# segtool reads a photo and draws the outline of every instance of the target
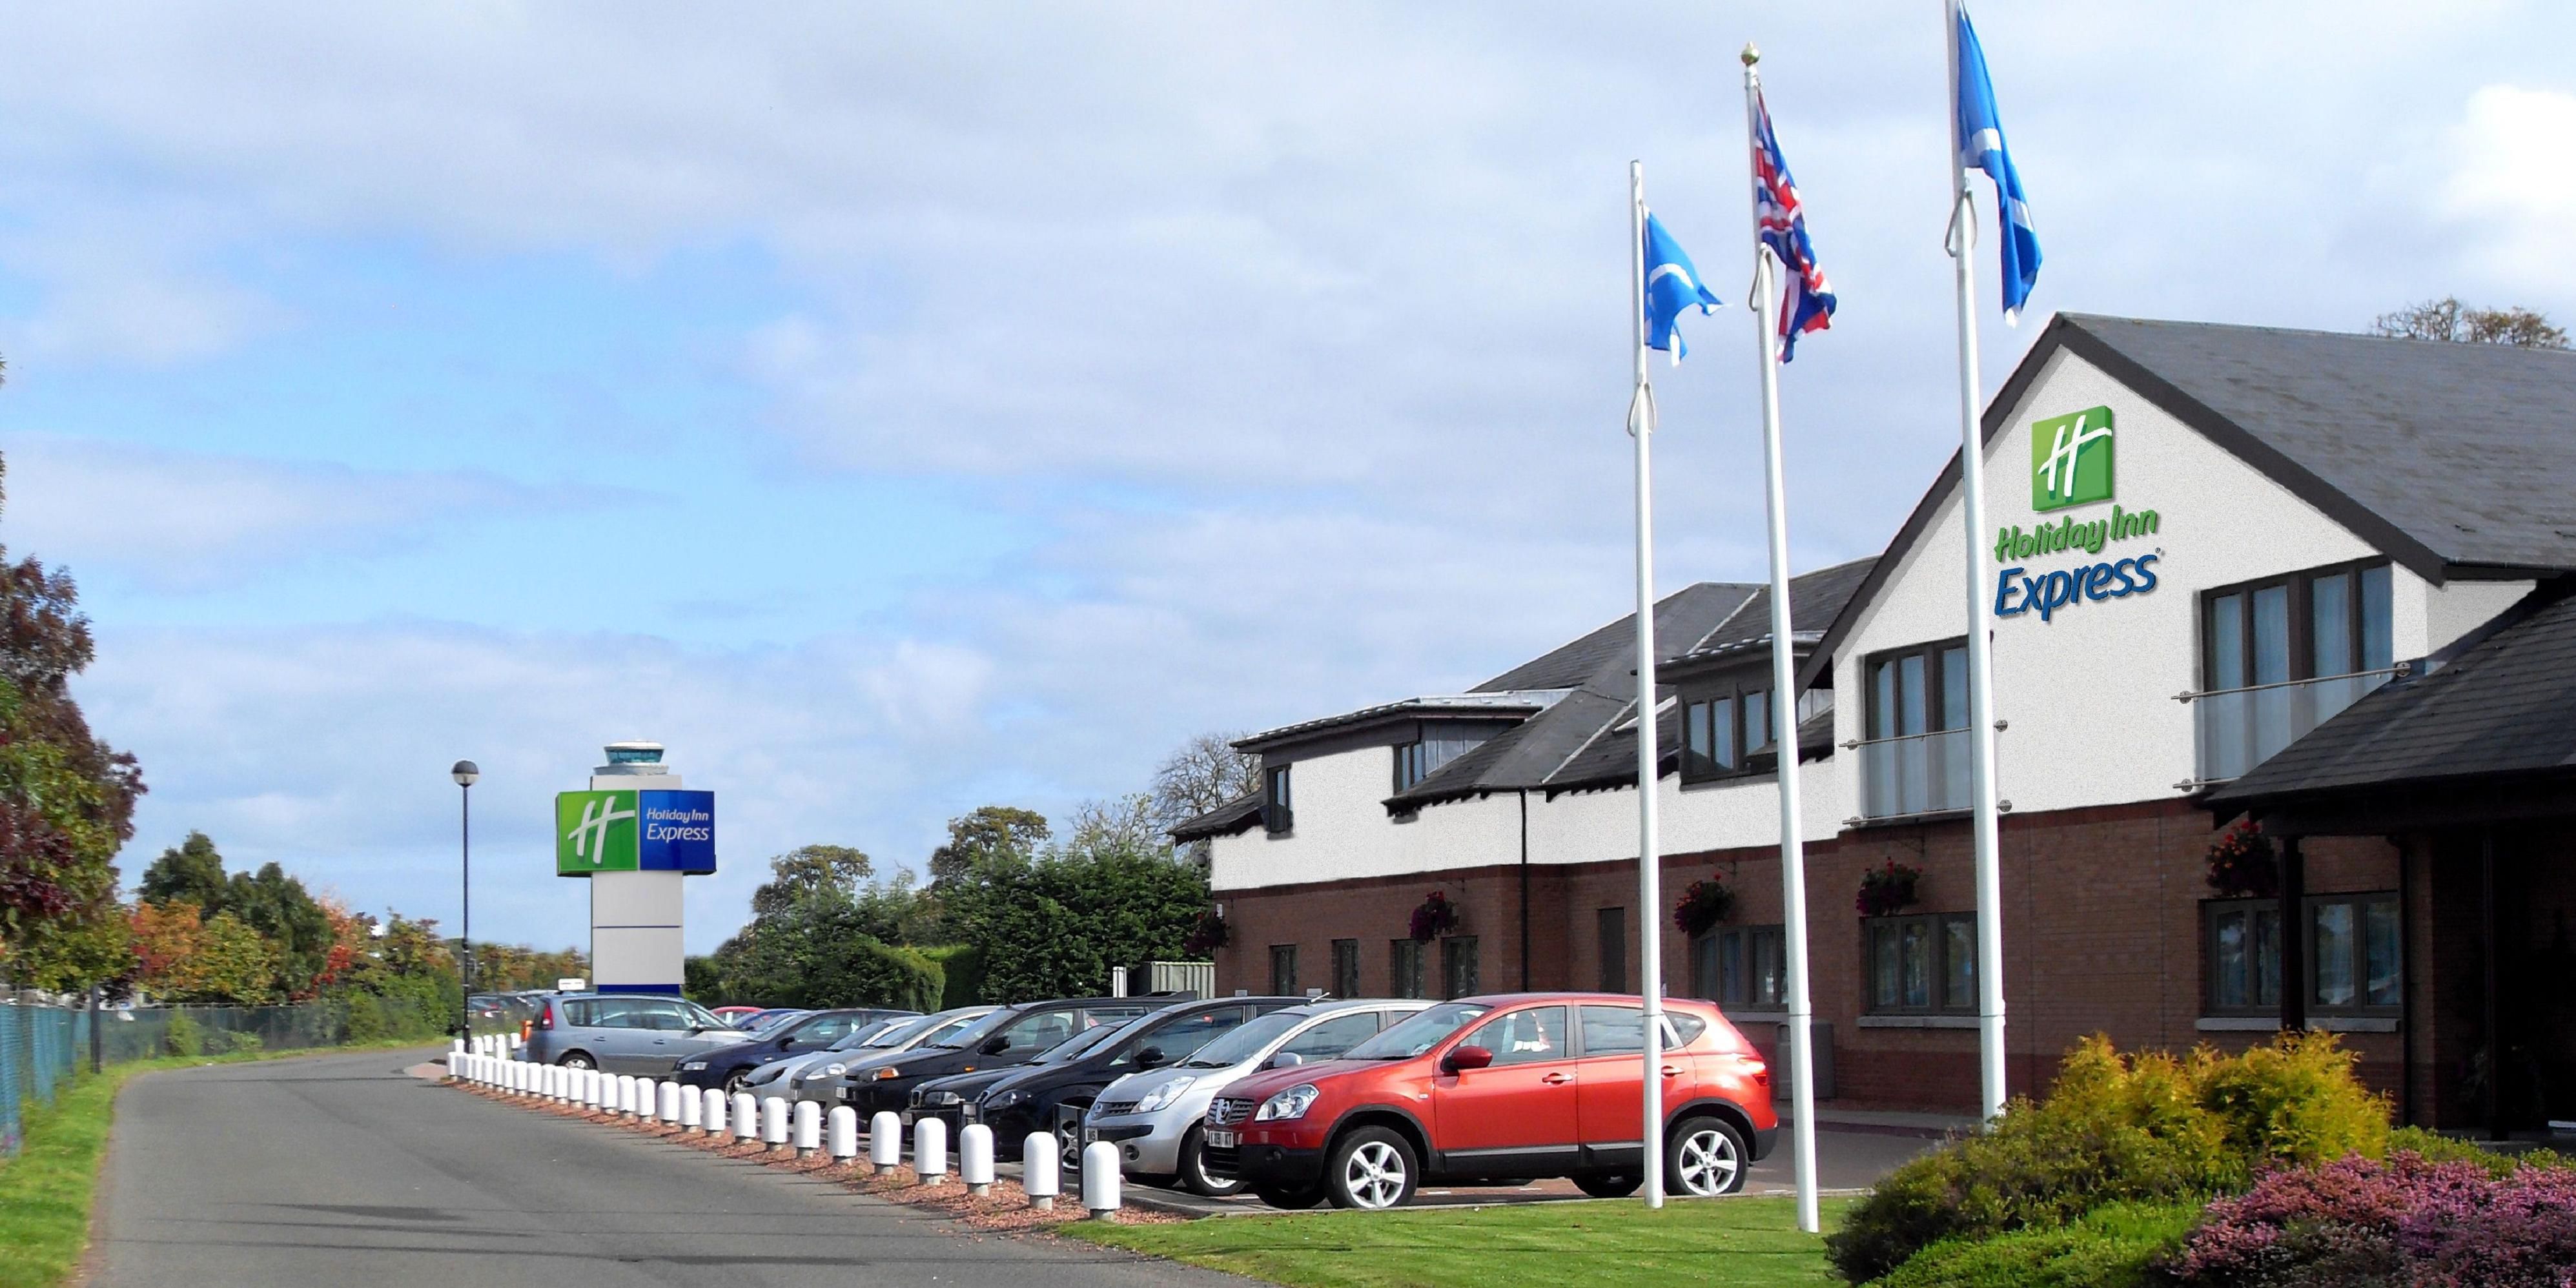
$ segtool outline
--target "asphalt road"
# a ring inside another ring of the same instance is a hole
[[[909,1285],[1204,1288],[1250,1281],[1043,1239],[972,1234],[945,1220],[792,1174],[486,1101],[403,1074],[423,1052],[381,1052],[156,1072],[130,1082],[120,1097],[91,1253],[98,1286],[460,1288],[538,1283],[557,1288],[603,1285]]]

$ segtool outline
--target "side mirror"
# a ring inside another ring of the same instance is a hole
[[[782,1051],[794,1049],[797,1045],[797,1040],[791,1036],[785,1036],[780,1039],[778,1049]]]
[[[1167,1063],[1169,1056],[1158,1046],[1149,1046],[1138,1052],[1135,1058],[1136,1065],[1141,1068],[1155,1068]]]
[[[978,1049],[980,1054],[989,1055],[998,1055],[1009,1049],[1008,1039],[998,1035],[986,1040]]]
[[[1494,1058],[1493,1052],[1486,1048],[1471,1045],[1458,1047],[1449,1053],[1441,1062],[1444,1072],[1456,1073],[1473,1069],[1482,1069],[1490,1066]]]
[[[1276,1069],[1295,1067],[1304,1063],[1304,1058],[1299,1053],[1282,1051],[1276,1054],[1271,1058],[1266,1067]]]

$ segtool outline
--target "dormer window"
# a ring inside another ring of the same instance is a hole
[[[1291,765],[1276,765],[1265,771],[1265,793],[1263,816],[1266,832],[1275,835],[1292,831],[1293,821],[1291,794]]]
[[[1394,746],[1394,792],[1401,793],[1423,780],[1431,771],[1429,749],[1421,739]]]
[[[1755,758],[1769,752],[1773,741],[1768,687],[1748,683],[1691,693],[1684,701],[1682,773],[1685,781],[1731,776],[1757,768]]]

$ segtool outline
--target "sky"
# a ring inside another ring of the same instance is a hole
[[[78,577],[99,657],[74,688],[102,737],[139,755],[148,785],[124,872],[202,829],[237,867],[274,860],[359,908],[455,921],[459,799],[446,767],[474,758],[475,933],[557,947],[586,937],[586,890],[551,874],[550,807],[618,738],[660,739],[689,784],[718,792],[720,874],[690,880],[688,944],[705,952],[741,923],[771,853],[831,841],[916,869],[954,815],[989,802],[1048,811],[1141,788],[1176,743],[1474,683],[1624,613],[1630,602],[1626,166],[1642,159],[1650,202],[1730,305],[1684,323],[1692,358],[1658,370],[1657,551],[1661,587],[1764,575],[1740,47],[1759,41],[1768,101],[1842,309],[1783,375],[1793,566],[1814,567],[1878,551],[1958,443],[1939,3],[809,5],[460,3],[432,6],[197,4],[32,7],[0,52],[0,447],[8,472],[0,541]],[[2545,3],[1986,3],[1976,16],[2047,258],[2028,318],[2004,327],[1983,262],[1984,388],[1998,384],[2053,310],[2359,331],[2378,313],[2441,294],[2576,316],[2576,7]]]

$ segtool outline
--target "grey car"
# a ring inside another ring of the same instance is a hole
[[[969,1025],[1000,1008],[991,1004],[952,1009],[905,1022],[901,1028],[882,1031],[857,1047],[818,1054],[785,1073],[778,1083],[790,1100],[814,1100],[829,1108],[839,1104],[838,1087],[849,1069],[865,1062],[899,1054],[928,1044],[946,1041]]]
[[[749,1035],[729,1027],[696,1003],[663,994],[576,994],[545,999],[533,1024],[521,1058],[533,1061],[626,1074],[661,1076],[671,1073],[680,1060],[706,1050],[748,1041]]]
[[[1316,1002],[1269,1012],[1225,1033],[1176,1064],[1130,1073],[1104,1087],[1081,1121],[1082,1142],[1108,1141],[1118,1146],[1122,1173],[1148,1184],[1179,1185],[1203,1195],[1224,1196],[1241,1189],[1240,1180],[1210,1176],[1200,1160],[1200,1123],[1216,1095],[1230,1083],[1263,1069],[1334,1059],[1382,1030],[1431,1005],[1427,1000],[1353,999]]]

